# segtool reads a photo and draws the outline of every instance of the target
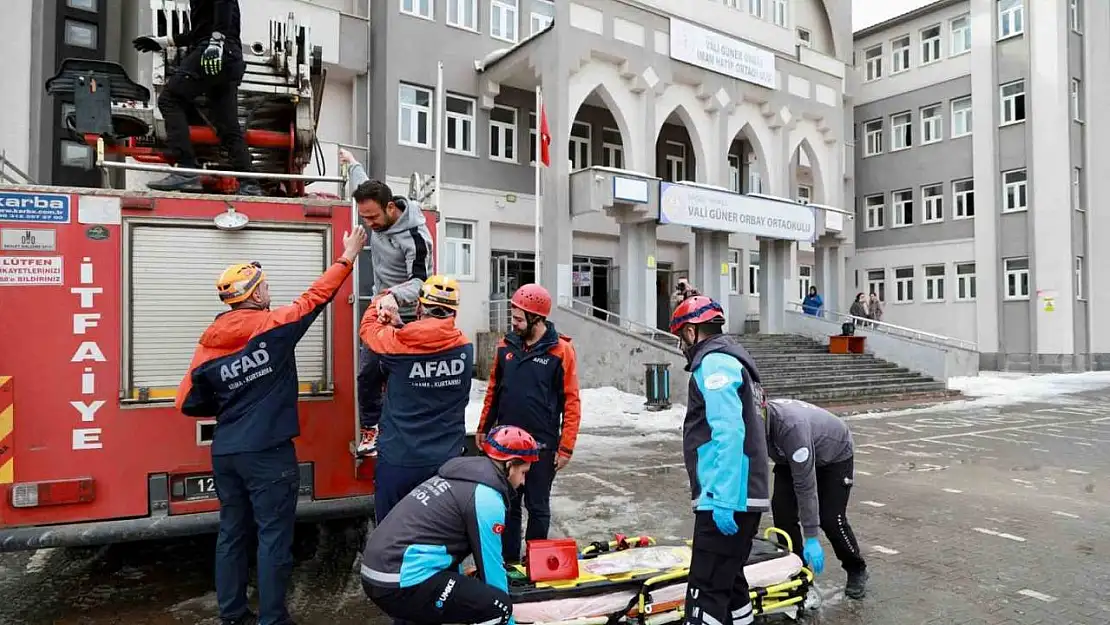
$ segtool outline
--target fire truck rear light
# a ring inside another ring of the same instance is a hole
[[[92,502],[95,498],[95,487],[93,478],[82,478],[76,479],[14,484],[10,491],[11,506],[15,508],[27,508]]]
[[[154,208],[154,199],[147,197],[138,197],[125,195],[121,199],[121,207],[125,209],[137,209],[150,210]]]
[[[315,205],[305,204],[303,206],[303,214],[307,217],[325,217],[330,218],[334,212],[330,205]]]

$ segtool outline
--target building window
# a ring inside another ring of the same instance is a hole
[[[772,0],[772,17],[774,24],[785,28],[787,25],[787,0]]]
[[[810,185],[798,184],[796,191],[796,201],[801,204],[806,205],[810,204],[812,201],[812,188]]]
[[[728,269],[729,281],[729,291],[731,295],[740,295],[742,286],[741,275],[741,250],[731,249],[729,251]]]
[[[579,121],[574,121],[570,135],[569,148],[571,159],[571,170],[573,171],[586,168],[591,166],[591,150],[592,128],[588,123]]]
[[[1013,300],[1018,299],[1028,299],[1030,291],[1029,263],[1027,257],[1013,258],[1004,260],[1005,288],[1005,299]]]
[[[97,0],[66,0],[66,5],[70,8],[81,10],[93,13],[97,13]]]
[[[665,148],[666,179],[670,182],[675,182],[687,180],[686,161],[686,147],[684,144],[672,141],[665,141]]]
[[[1085,210],[1082,201],[1082,197],[1081,193],[1082,189],[1082,171],[1080,167],[1073,168],[1071,187],[1071,199],[1074,209],[1081,211]]]
[[[621,134],[619,129],[613,128],[603,128],[602,143],[603,166],[615,168],[619,169],[623,169],[623,143]]]
[[[490,36],[496,39],[512,43],[517,43],[518,15],[518,0],[490,0]]]
[[[756,297],[760,296],[759,287],[760,257],[758,253],[751,253],[749,257],[748,278],[748,295]]]
[[[799,293],[799,299],[804,299],[808,294],[809,289],[812,285],[812,266],[806,265],[798,265],[799,277],[798,276]]]
[[[865,81],[873,81],[882,78],[882,66],[883,54],[882,45],[878,45],[865,51]]]
[[[938,24],[921,30],[921,64],[925,65],[941,60],[941,26]]]
[[[922,187],[922,191],[924,214],[923,219],[923,223],[931,223],[943,221],[943,186],[939,184]]]
[[[911,44],[909,35],[907,35],[892,41],[892,75],[908,70],[910,68],[911,56]]]
[[[955,218],[969,218],[974,217],[975,213],[974,196],[974,180],[972,179],[953,181],[954,213]]]
[[[445,152],[472,156],[476,155],[475,140],[475,115],[476,103],[473,99],[447,94],[445,108]]]
[[[976,299],[976,266],[974,262],[968,263],[957,263],[955,267],[957,282],[957,286],[956,301],[970,301]]]
[[[477,0],[447,0],[447,15],[446,19],[448,25],[473,31],[477,31],[478,27],[478,11]]]
[[[1084,300],[1084,294],[1083,287],[1084,283],[1083,278],[1083,257],[1078,255],[1075,259],[1075,285],[1076,299],[1080,300]]]
[[[942,119],[941,106],[938,104],[922,108],[920,113],[922,130],[922,145],[938,142],[942,139]]]
[[[1077,33],[1081,33],[1082,29],[1079,0],[1069,0],[1069,19],[1072,30]]]
[[[867,283],[868,295],[878,295],[880,301],[885,302],[885,269],[874,269],[867,272]]]
[[[884,228],[884,213],[885,215],[884,194],[869,196],[864,198],[865,218],[865,230],[878,230]]]
[[[765,18],[764,9],[764,0],[748,0],[749,13],[754,17],[761,19]]]
[[[1023,0],[998,0],[998,24],[999,39],[1002,39],[1023,33]]]
[[[1026,118],[1025,103],[1024,80],[1019,80],[1014,82],[1001,86],[1000,90],[1001,100],[1001,125],[1023,122]]]
[[[529,112],[529,153],[530,164],[534,166],[537,161],[539,156],[537,152],[538,147],[537,136],[537,116],[535,112]]]
[[[898,303],[912,303],[914,299],[913,288],[914,270],[911,266],[910,267],[895,268],[895,281],[896,297],[895,301]]]
[[[892,196],[894,211],[894,226],[899,227],[913,225],[914,221],[914,215],[913,194],[912,190],[895,191]]]
[[[729,164],[730,186],[730,190],[735,193],[742,193],[741,182],[741,177],[740,156],[737,154],[729,154],[728,159]]]
[[[951,55],[954,56],[970,51],[971,47],[971,28],[968,15],[964,15],[954,19],[950,22],[951,44]]]
[[[1027,210],[1027,174],[1026,170],[1022,169],[1003,173],[1003,193],[1004,197],[1003,212],[1011,212]]]
[[[748,189],[747,193],[762,193],[762,180],[760,172],[753,166],[749,166],[748,177]]]
[[[433,95],[432,90],[402,83],[399,90],[399,143],[403,145],[430,148],[431,146],[430,120]]]
[[[472,222],[445,220],[445,239],[444,262],[447,275],[457,279],[472,280],[476,278],[475,271],[475,240],[474,233],[475,227]]]
[[[929,302],[941,302],[945,301],[945,283],[946,265],[924,265],[925,287],[924,301]]]
[[[864,123],[864,130],[865,138],[864,155],[865,157],[877,155],[883,153],[883,120],[874,120]]]
[[[401,0],[400,4],[402,13],[431,20],[434,19],[434,5],[433,0]]]
[[[726,6],[733,9],[740,10],[741,0],[723,0],[725,5]]]
[[[892,116],[892,151],[907,149],[912,147],[912,117],[911,113],[907,112]]]
[[[537,0],[533,4],[533,10],[530,15],[530,36],[533,36],[547,28],[554,20],[555,9],[553,0]]]
[[[1082,121],[1082,85],[1081,80],[1077,78],[1073,78],[1071,81],[1071,106],[1073,118],[1076,121]]]
[[[61,146],[60,157],[61,165],[68,167],[80,168],[88,170],[93,168],[92,150],[90,146],[67,140],[61,140]]]
[[[489,158],[492,160],[517,163],[516,153],[517,109],[499,105],[495,105],[490,114]]]
[[[952,117],[952,137],[954,138],[966,136],[972,134],[972,100],[970,96],[961,98],[951,101]]]
[[[70,46],[90,49],[95,50],[98,44],[98,26],[94,24],[66,18],[65,23],[64,40],[66,45]]]

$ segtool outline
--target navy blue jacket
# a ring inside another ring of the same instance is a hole
[[[762,393],[759,372],[748,351],[728,336],[716,335],[690,349],[687,370],[692,373],[689,384],[687,412],[683,427],[684,461],[691,485],[692,501],[695,511],[722,508],[735,511],[765,511],[769,509],[769,461],[761,407]]]
[[[378,438],[378,461],[394,466],[413,467],[437,467],[461,453],[465,444],[465,411],[469,402],[473,373],[474,350],[471,341],[456,327],[453,319],[426,318],[408,323],[400,328],[378,322],[376,305],[371,304],[361,320],[360,337],[367,348],[376,354],[385,378],[385,392],[381,410]]]
[[[213,456],[266,450],[300,435],[298,412],[298,382],[294,352],[298,342],[336,294],[352,271],[351,265],[338,261],[290,305],[272,310],[238,309],[221,313],[201,337],[189,369],[178,389],[175,406],[185,415],[196,417],[217,417],[211,452]]]
[[[581,414],[575,352],[569,337],[559,334],[552,323],[548,321],[546,333],[532,346],[526,348],[520,335],[511,332],[499,342],[486,394],[478,432],[483,433],[498,425],[513,425],[523,428],[548,450],[558,447],[558,453],[568,457],[572,455],[578,434]]]

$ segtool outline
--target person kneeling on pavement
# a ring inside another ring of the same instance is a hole
[[[695,518],[685,611],[688,625],[749,625],[755,618],[744,571],[763,512],[768,509],[768,456],[760,411],[762,396],[760,372],[746,349],[723,332],[726,321],[721,304],[706,296],[693,296],[682,301],[671,316],[670,331],[680,338],[690,376],[687,411],[683,428],[683,455],[691,486]]]
[[[380,442],[375,474],[375,503],[377,520],[381,521],[395,504],[419,484],[432,476],[447,461],[463,453],[466,435],[465,412],[470,399],[474,356],[473,344],[455,324],[460,302],[459,285],[455,279],[433,274],[423,283],[418,299],[417,320],[400,326],[397,310],[378,306],[382,296],[375,297],[362,318],[359,335],[366,348],[376,355],[377,361],[364,383],[386,387],[380,415]]]
[[[787,399],[766,400],[764,412],[769,456],[774,463],[774,482],[772,508],[774,525],[789,534],[795,550],[818,575],[824,569],[824,554],[818,538],[818,528],[823,531],[847,574],[845,595],[854,599],[862,599],[866,593],[867,569],[853,531],[846,518],[846,510],[854,478],[854,460],[853,439],[847,424],[828,411],[803,401]]]
[[[508,590],[507,574],[502,557],[502,536],[511,494],[523,485],[530,466],[540,459],[540,447],[528,432],[512,425],[493,428],[480,444],[484,456],[459,457],[446,462],[434,476],[419,485],[393,508],[371,535],[364,551],[361,577],[365,594],[391,618],[427,625],[449,624],[513,624],[512,605]],[[459,572],[462,562],[473,554],[477,578]]]

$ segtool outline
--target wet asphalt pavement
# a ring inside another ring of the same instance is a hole
[[[844,576],[826,542],[826,571],[818,580],[825,606],[806,620],[823,625],[983,624],[987,625],[1052,623],[1103,625],[1110,622],[1110,491],[1106,478],[1110,472],[1110,390],[1070,395],[1050,404],[985,407],[963,404],[917,412],[850,417],[857,443],[856,482],[849,513],[872,572],[869,597],[862,602],[845,600],[842,591]],[[0,625],[218,624],[213,583],[214,536],[89,549],[63,549],[0,555]],[[661,414],[628,414],[628,427],[584,428],[575,459],[555,483],[555,532],[588,541],[615,533],[648,533],[661,538],[686,537],[692,525],[677,429]],[[298,528],[296,567],[288,605],[300,625],[385,625],[386,621],[364,596],[357,575],[366,523],[348,522]]]

